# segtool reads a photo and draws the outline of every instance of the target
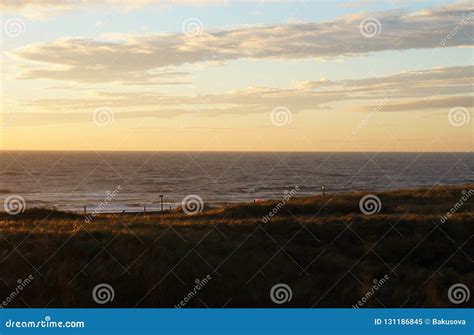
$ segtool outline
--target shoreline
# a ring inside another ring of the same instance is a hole
[[[224,202],[207,204],[203,201],[201,205],[202,209],[200,212],[222,210],[238,207],[249,207],[276,204],[282,201],[293,201],[293,202],[313,200],[323,202],[333,199],[360,196],[365,194],[382,195],[388,195],[400,193],[429,192],[435,190],[445,189],[447,190],[470,191],[474,192],[474,183],[466,183],[462,184],[440,184],[429,187],[424,187],[396,188],[383,191],[379,190],[367,191],[361,190],[334,192],[326,191],[316,195],[308,196],[297,196],[295,191],[287,192],[292,195],[284,200],[287,195],[283,195],[280,199],[276,198],[270,199],[254,199],[254,201],[244,201]],[[77,210],[67,210],[59,208],[55,206],[36,206],[28,207],[23,211],[26,213],[33,211],[44,211],[83,216],[117,215],[135,214],[158,215],[173,214],[182,213],[182,203],[172,203],[176,206],[170,208],[170,203],[164,203],[164,210],[161,211],[159,203],[151,204],[147,203],[145,211],[143,206],[130,206],[126,207],[106,206],[99,211],[95,211],[99,206],[87,205],[85,213],[83,205],[78,205]],[[2,207],[0,214],[7,214]],[[112,209],[109,210],[105,209],[108,207]]]

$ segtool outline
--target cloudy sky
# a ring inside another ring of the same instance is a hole
[[[313,1],[197,1],[44,0],[0,0],[2,14],[0,144],[1,149],[54,150],[161,150],[324,151],[471,151],[474,144],[473,77],[474,8],[471,2],[427,1],[363,1],[359,2]]]

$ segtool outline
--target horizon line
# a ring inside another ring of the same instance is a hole
[[[465,153],[474,153],[471,151],[370,151],[372,150],[365,151],[361,150],[357,151],[320,151],[298,150],[289,151],[283,150],[251,150],[247,151],[243,150],[90,150],[72,149],[68,150],[58,149],[0,149],[0,152],[77,152],[84,153],[105,152],[112,153],[110,152],[125,153]]]

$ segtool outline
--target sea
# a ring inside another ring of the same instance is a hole
[[[141,211],[145,209],[149,211],[165,209],[177,208],[188,195],[198,197],[206,206],[219,206],[239,202],[250,202],[271,199],[280,199],[290,192],[296,196],[310,196],[322,194],[322,186],[328,194],[353,191],[377,191],[438,185],[474,183],[474,153],[376,153],[286,152],[88,152],[0,151],[0,201],[5,202],[8,197],[22,197],[27,208],[42,207],[73,211],[82,211],[85,205],[88,211],[97,210],[104,212]]]

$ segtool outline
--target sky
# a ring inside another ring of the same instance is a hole
[[[474,143],[473,72],[474,7],[471,2],[441,1],[196,1],[44,0],[0,0],[2,34],[1,39],[1,73],[0,150],[95,150],[182,151],[441,151],[462,152],[471,151]]]

